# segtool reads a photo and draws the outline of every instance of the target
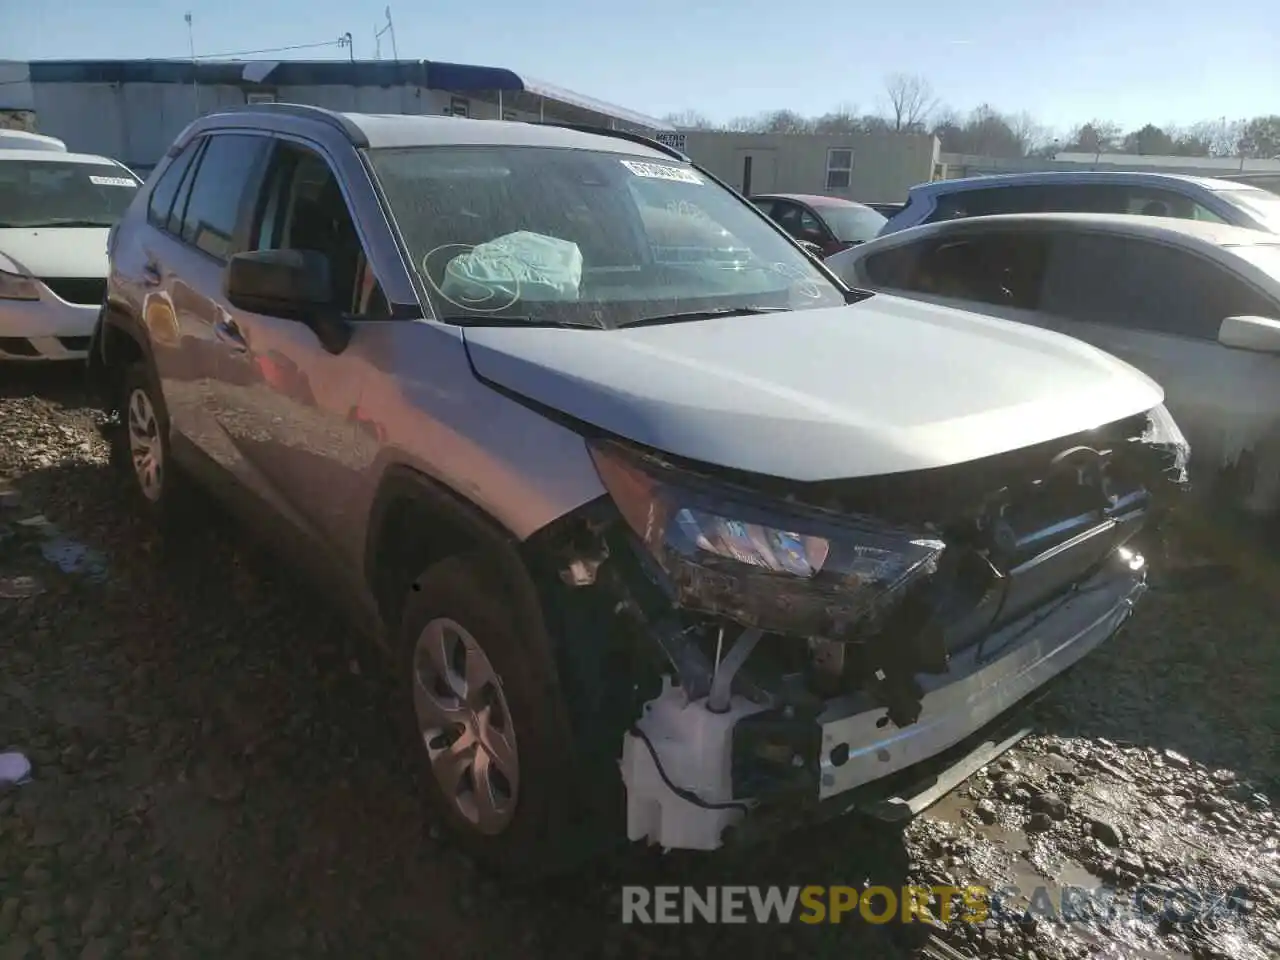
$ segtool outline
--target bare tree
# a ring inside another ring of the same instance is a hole
[[[852,104],[843,104],[813,120],[813,129],[814,133],[833,134],[840,134],[860,132],[862,128],[861,121],[858,115],[856,106]]]
[[[1187,135],[1196,141],[1207,145],[1209,157],[1232,157],[1240,155],[1240,141],[1245,129],[1245,121],[1229,121],[1224,117],[1216,120],[1206,120],[1195,124],[1188,129]]]
[[[667,114],[663,119],[679,129],[700,130],[710,130],[716,128],[716,124],[702,112],[692,109],[688,109]]]
[[[1099,154],[1114,149],[1121,134],[1121,127],[1114,122],[1094,119],[1077,127],[1068,138],[1068,143],[1064,148],[1064,152],[1075,152]]]
[[[808,133],[813,131],[813,122],[794,111],[783,109],[763,112],[757,115],[735,118],[727,125],[727,129],[739,132],[772,133]]]
[[[1028,156],[1050,144],[1052,137],[1051,131],[1039,122],[1028,112],[1023,111],[1019,113],[1005,116],[1005,120],[1015,139],[1021,151],[1021,155]]]
[[[922,130],[927,122],[930,114],[939,105],[929,82],[919,74],[891,74],[885,81],[886,94],[889,101],[889,118],[894,131],[899,132]]]

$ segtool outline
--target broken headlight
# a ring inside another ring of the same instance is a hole
[[[1164,404],[1160,404],[1149,411],[1147,415],[1147,426],[1141,441],[1163,454],[1166,478],[1176,484],[1185,483],[1191,451],[1187,440]]]
[[[658,576],[677,605],[776,632],[835,638],[894,606],[908,586],[933,572],[945,545],[926,531],[900,529],[867,517],[838,515],[768,498],[668,464],[615,443],[595,443],[590,450],[601,478],[619,511],[659,570]]]

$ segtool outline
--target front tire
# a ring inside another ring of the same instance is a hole
[[[461,846],[497,874],[511,880],[528,880],[560,868],[571,846],[567,810],[569,736],[559,720],[553,698],[558,697],[548,659],[526,630],[520,631],[517,617],[495,574],[476,555],[446,559],[423,574],[409,595],[400,624],[399,648],[408,746],[425,796]]]

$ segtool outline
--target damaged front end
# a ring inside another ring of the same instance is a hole
[[[685,463],[614,441],[592,441],[592,454],[611,502],[560,542],[557,568],[568,595],[585,590],[615,618],[611,625],[656,655],[661,688],[651,689],[623,737],[622,767],[629,837],[671,848],[712,849],[724,843],[725,831],[757,808],[790,808],[798,814],[948,750],[1031,693],[1116,631],[1145,587],[1144,561],[1136,545],[1185,485],[1188,448],[1163,407],[1075,436],[979,461],[909,474],[803,484]],[[637,689],[644,667],[629,665]]]

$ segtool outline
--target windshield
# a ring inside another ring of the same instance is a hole
[[[21,228],[60,226],[112,226],[128,207],[140,183],[119,166],[60,160],[24,160],[0,158],[0,227]]]
[[[883,225],[887,222],[887,218],[871,208],[836,206],[820,206],[815,208],[839,241],[859,243],[874,239]]]
[[[750,205],[683,163],[614,153],[537,147],[471,146],[373,149],[368,156],[437,316],[456,322],[522,322],[610,328],[635,323],[724,313],[828,307],[844,304],[844,293]]]
[[[1244,260],[1258,267],[1266,273],[1280,285],[1280,244],[1250,244],[1232,247],[1233,251]]]
[[[1261,221],[1270,232],[1280,233],[1280,195],[1253,186],[1243,186],[1218,191],[1219,195],[1227,201],[1245,210],[1255,218]]]

